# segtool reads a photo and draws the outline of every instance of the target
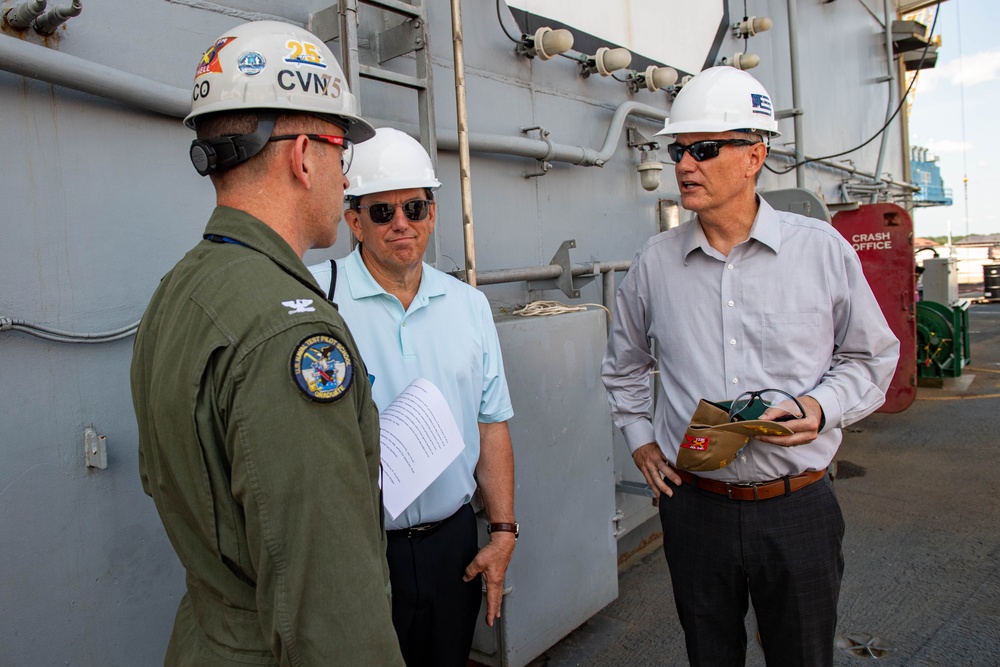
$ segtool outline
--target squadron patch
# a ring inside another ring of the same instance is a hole
[[[293,352],[291,359],[292,378],[298,388],[310,399],[319,402],[332,402],[341,397],[351,385],[354,369],[352,360],[345,346],[339,341],[327,335],[317,334],[306,338],[300,342]]]
[[[698,451],[706,451],[710,443],[710,437],[703,437],[693,436],[685,434],[684,442],[681,443],[680,447]]]

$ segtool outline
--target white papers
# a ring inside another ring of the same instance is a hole
[[[434,384],[423,378],[417,378],[380,414],[381,436],[381,458],[383,470],[383,503],[393,520],[414,501],[451,463],[465,447],[464,441],[445,398]]]

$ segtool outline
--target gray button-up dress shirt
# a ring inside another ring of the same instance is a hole
[[[621,428],[631,452],[654,440],[671,463],[676,461],[680,441],[699,400],[730,401],[745,391],[774,388],[815,398],[823,408],[825,423],[816,441],[801,446],[783,447],[752,440],[731,465],[702,476],[729,482],[763,481],[829,466],[839,446],[842,428],[872,413],[882,402],[896,366],[899,347],[865,278],[856,252],[830,224],[817,220],[775,210],[759,197],[759,209],[749,237],[725,256],[710,246],[697,219],[651,238],[639,252],[618,291],[614,319],[601,371],[616,425]],[[658,374],[654,409],[652,372]]]

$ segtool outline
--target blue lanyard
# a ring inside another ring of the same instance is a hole
[[[205,234],[204,237],[207,240],[218,243],[229,243],[243,246],[247,248],[246,244],[239,241],[230,237],[213,234]]]

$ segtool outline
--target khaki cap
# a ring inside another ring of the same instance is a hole
[[[752,437],[759,435],[780,436],[793,434],[789,428],[780,423],[767,420],[754,420],[730,422],[728,411],[718,404],[702,399],[692,417],[679,448],[676,467],[688,471],[709,471],[721,469],[730,464]]]

